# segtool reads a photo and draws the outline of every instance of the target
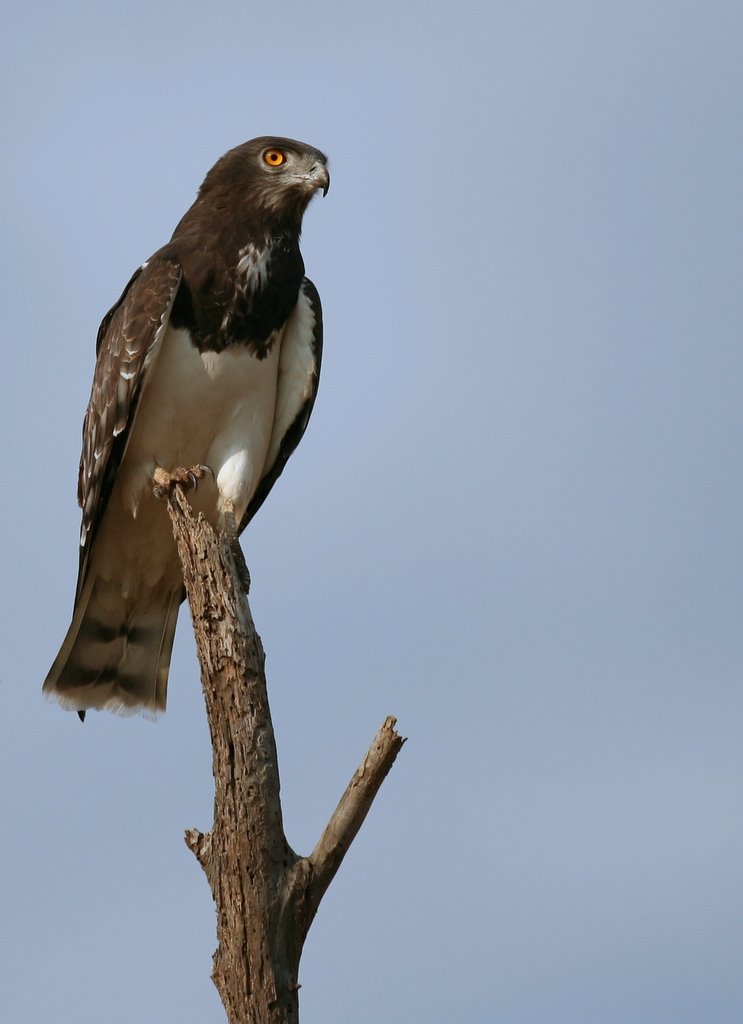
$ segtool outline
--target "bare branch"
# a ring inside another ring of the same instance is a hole
[[[395,731],[396,719],[391,716],[384,721],[365,756],[346,789],[309,859],[314,873],[310,896],[316,908],[341,864],[346,853],[362,824],[378,791],[406,740]]]
[[[395,718],[386,718],[310,857],[299,857],[290,849],[283,830],[277,755],[265,681],[263,651],[233,557],[234,538],[218,538],[203,516],[194,516],[180,485],[187,470],[170,476],[161,473],[155,483],[167,502],[191,610],[213,750],[215,789],[214,825],[208,834],[191,828],[184,838],[206,873],[216,905],[218,943],[212,974],[231,1024],[295,1024],[298,1020],[298,969],[304,940],[321,900],[404,742],[394,729]]]

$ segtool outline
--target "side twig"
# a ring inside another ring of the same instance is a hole
[[[185,838],[205,872],[216,904],[218,945],[211,974],[223,1001],[229,1024],[295,1024],[298,1020],[298,972],[303,943],[321,900],[367,814],[404,741],[394,730],[396,719],[387,717],[349,784],[311,856],[300,857],[290,848],[283,830],[277,754],[266,689],[263,652],[227,539],[218,537],[202,516],[194,516],[179,484],[169,487],[166,498],[184,576],[196,641],[213,750],[215,789],[214,825],[208,834],[189,829]]]

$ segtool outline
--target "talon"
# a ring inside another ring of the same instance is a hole
[[[210,467],[204,464],[199,464],[188,470],[188,475],[192,483],[193,488],[195,492],[198,490],[198,481],[204,478],[207,474],[211,475],[213,479],[215,479],[213,471]]]
[[[165,499],[174,486],[179,485],[187,489],[193,488],[196,492],[198,488],[198,481],[204,478],[208,472],[214,479],[214,473],[209,466],[201,464],[188,468],[180,467],[168,472],[158,465],[153,474],[153,494],[160,500]]]

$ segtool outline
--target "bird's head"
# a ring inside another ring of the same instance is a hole
[[[285,223],[299,232],[303,215],[309,202],[318,190],[327,193],[330,181],[326,155],[305,143],[281,137],[264,136],[254,139],[231,150],[222,157],[208,173],[199,193],[199,200],[209,200],[219,205],[234,204],[267,225]]]

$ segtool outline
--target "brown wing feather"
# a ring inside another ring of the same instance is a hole
[[[118,302],[102,321],[97,340],[97,358],[91,394],[83,425],[83,440],[78,483],[78,501],[82,509],[80,568],[77,591],[82,586],[88,554],[107,502],[116,472],[123,456],[140,393],[158,343],[166,326],[181,279],[181,266],[172,257],[158,254],[134,275]]]

